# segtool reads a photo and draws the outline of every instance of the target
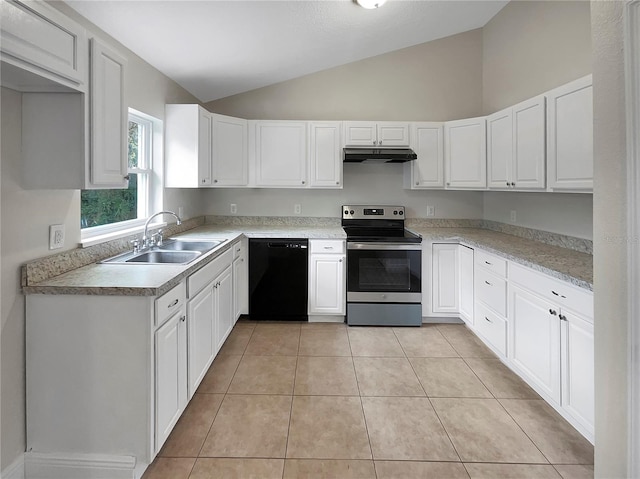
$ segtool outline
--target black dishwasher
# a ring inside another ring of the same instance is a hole
[[[277,239],[249,238],[249,315],[251,320],[278,320],[307,321],[308,279],[308,239]]]

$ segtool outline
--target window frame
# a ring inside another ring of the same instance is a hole
[[[139,141],[138,148],[142,153],[138,159],[138,167],[127,169],[128,174],[136,174],[138,182],[137,218],[103,225],[81,228],[81,243],[83,247],[121,237],[141,231],[147,219],[157,204],[162,204],[162,133],[163,125],[161,120],[129,107],[128,112],[128,122],[132,121],[143,126]]]

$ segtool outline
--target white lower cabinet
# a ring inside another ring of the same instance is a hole
[[[459,289],[458,244],[436,244],[432,244],[432,260],[431,279],[432,291],[431,312],[436,314],[445,313],[459,314]]]
[[[218,277],[215,284],[215,312],[216,334],[217,341],[216,348],[216,353],[220,350],[232,329],[234,324],[233,309],[233,290],[232,267],[228,266]]]
[[[346,315],[346,261],[345,242],[341,240],[310,240],[309,271],[308,315]]]
[[[212,282],[188,302],[188,330],[189,352],[188,374],[189,380],[189,397],[192,397],[208,369],[215,355],[217,343],[215,328],[215,310],[214,285]]]
[[[248,282],[247,239],[243,238],[232,245],[233,253],[233,307],[234,311],[233,318],[234,324],[242,314],[248,314]]]
[[[468,325],[473,325],[474,321],[474,249],[463,245],[458,245],[459,261],[459,276],[460,280],[459,290],[460,298],[459,302],[460,316]]]
[[[187,333],[185,324],[186,314],[183,306],[163,324],[155,333],[155,342],[156,410],[155,419],[156,427],[155,450],[159,451],[183,412],[188,402],[187,391]]]

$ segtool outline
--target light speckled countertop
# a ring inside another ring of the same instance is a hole
[[[252,238],[325,238],[343,239],[347,237],[340,226],[234,225],[207,224],[180,234],[185,238],[223,238],[228,240],[194,262],[186,265],[155,265],[91,264],[34,284],[23,286],[24,294],[68,294],[161,296],[186,277],[201,268],[230,247],[231,243],[242,235]],[[424,241],[455,241],[488,251],[586,289],[592,290],[592,255],[494,231],[477,228],[453,228],[415,227],[411,229],[421,235]]]

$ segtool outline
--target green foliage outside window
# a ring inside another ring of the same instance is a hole
[[[120,222],[137,218],[138,191],[136,174],[129,174],[128,188],[124,189],[92,190],[81,190],[81,228],[85,228]],[[140,127],[137,123],[130,121],[128,133],[128,168],[138,168],[138,160]]]

